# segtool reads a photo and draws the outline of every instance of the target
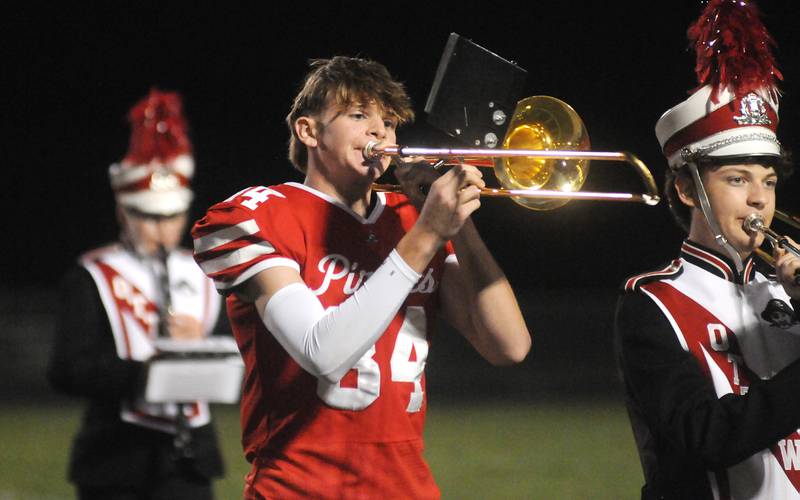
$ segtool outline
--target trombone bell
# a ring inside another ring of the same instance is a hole
[[[590,149],[590,139],[584,123],[572,107],[560,100],[549,96],[532,96],[518,102],[502,146],[504,150],[575,151],[586,151]],[[495,159],[495,174],[502,185],[514,189],[530,189],[546,191],[573,192],[579,191],[585,182],[589,169],[589,160],[560,158],[551,159],[528,157],[504,157]],[[515,202],[532,210],[548,210],[560,207],[569,202],[569,198],[537,198],[513,196]]]
[[[372,140],[364,148],[363,153],[365,160],[372,160],[385,156],[423,159],[432,162],[449,159],[478,166],[492,167],[503,189],[483,188],[480,195],[510,197],[517,203],[532,210],[548,210],[560,207],[573,199],[611,201],[641,202],[650,205],[656,205],[660,199],[652,174],[643,162],[631,153],[589,151],[590,143],[587,131],[581,119],[569,105],[553,97],[533,96],[519,101],[501,148],[493,149],[424,148],[384,145]],[[590,160],[625,162],[635,168],[645,186],[645,193],[585,192],[580,191],[587,177]],[[373,190],[400,192],[400,186],[375,184]]]

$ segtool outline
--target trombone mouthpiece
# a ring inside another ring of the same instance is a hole
[[[763,231],[764,227],[763,218],[760,214],[752,213],[746,217],[743,223],[743,228],[746,232],[750,233],[754,233],[758,232]]]
[[[381,143],[378,141],[372,140],[365,145],[363,149],[363,155],[366,160],[373,160],[379,158],[381,155],[380,151],[376,151],[375,148]]]

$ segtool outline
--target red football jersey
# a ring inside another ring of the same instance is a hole
[[[228,313],[247,369],[241,406],[242,439],[247,459],[255,464],[247,486],[267,497],[360,498],[436,498],[440,495],[422,455],[422,435],[426,406],[424,368],[438,301],[438,286],[451,248],[450,244],[436,255],[382,336],[338,384],[333,385],[304,371],[267,330],[254,307],[231,294],[227,299]],[[300,184],[289,183],[277,186],[249,188],[216,205],[193,227],[196,260],[221,292],[228,291],[264,269],[275,266],[293,266],[326,308],[346,300],[381,264],[417,219],[418,212],[403,194],[377,193],[377,203],[365,219],[331,197]]]

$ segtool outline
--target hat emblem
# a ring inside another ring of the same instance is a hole
[[[732,116],[738,125],[768,125],[772,123],[767,114],[767,110],[764,101],[757,93],[750,92],[740,100],[740,116]]]
[[[176,189],[181,186],[179,180],[176,175],[164,168],[159,168],[151,174],[150,183],[150,188],[154,191],[167,191]]]

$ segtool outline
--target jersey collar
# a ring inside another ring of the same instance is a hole
[[[366,218],[355,212],[346,205],[332,196],[300,183],[294,182],[287,182],[285,184],[305,191],[337,207],[346,212],[362,224],[372,224],[376,222],[382,213],[386,205],[386,197],[384,192],[376,192],[376,202]]]
[[[681,258],[725,280],[733,283],[742,284],[748,283],[754,278],[755,272],[755,262],[752,254],[746,257],[743,261],[743,271],[738,273],[734,264],[730,258],[718,252],[691,241],[685,240],[681,248]]]

